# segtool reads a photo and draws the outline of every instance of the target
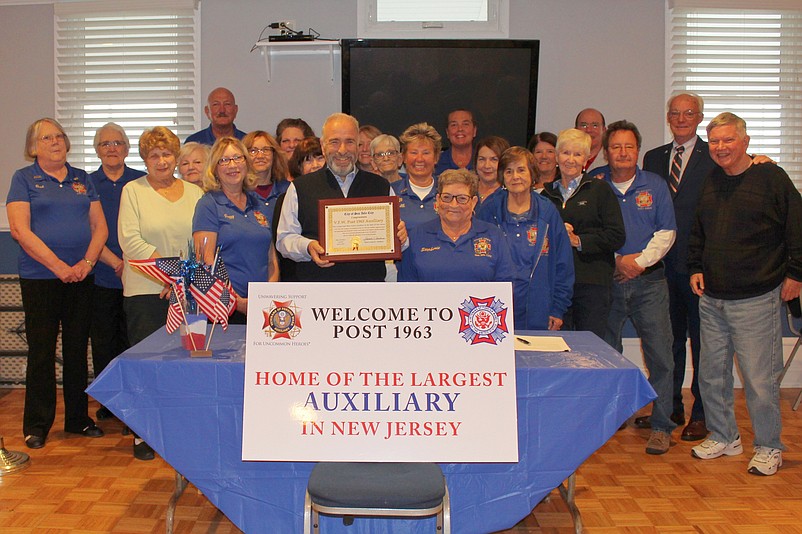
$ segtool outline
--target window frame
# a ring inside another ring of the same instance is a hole
[[[376,20],[378,0],[357,0],[357,38],[403,38],[418,39],[435,38],[439,39],[464,38],[469,35],[471,39],[509,39],[509,0],[487,0],[488,21],[427,21],[423,20],[404,22],[393,21],[381,22]]]

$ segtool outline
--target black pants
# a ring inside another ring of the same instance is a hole
[[[578,331],[591,331],[603,340],[606,333],[608,317],[611,309],[611,285],[601,285],[577,283],[574,288],[572,303],[565,315],[563,329]]]
[[[57,339],[60,325],[62,332],[63,379],[63,394],[65,409],[65,432],[80,432],[93,421],[88,417],[88,398],[85,392],[88,378],[87,349],[90,325],[91,302],[94,279],[92,274],[80,283],[64,283],[57,279],[20,279],[21,293],[25,315],[26,335],[29,348],[26,373],[26,389],[23,422],[23,434],[47,437],[55,419],[56,407],[56,383],[55,360]]]
[[[679,273],[667,267],[666,274],[669,294],[670,310],[670,316],[674,340],[672,348],[674,360],[673,385],[673,413],[684,413],[684,408],[682,396],[682,386],[684,381],[687,358],[686,347],[687,338],[691,339],[691,355],[693,370],[693,375],[691,383],[691,391],[694,398],[690,421],[705,420],[705,415],[699,388],[698,374],[700,349],[700,334],[699,297],[694,294],[689,283],[690,275],[686,273]]]
[[[164,328],[169,304],[168,299],[162,299],[157,295],[136,295],[138,296],[124,297],[123,302],[123,306],[127,320],[128,336],[129,341],[132,346],[138,343],[160,328]]]
[[[92,319],[90,333],[94,374],[97,377],[115,357],[130,347],[127,330],[126,318],[123,308],[123,298],[122,289],[102,287],[96,285],[93,289],[92,308]]]

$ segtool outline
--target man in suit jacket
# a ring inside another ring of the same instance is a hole
[[[674,364],[673,405],[672,420],[681,426],[685,421],[682,388],[686,365],[686,339],[691,338],[691,355],[694,372],[691,388],[694,400],[689,423],[682,431],[681,440],[694,441],[704,439],[707,434],[703,403],[699,392],[698,373],[700,344],[699,299],[691,290],[687,263],[689,238],[697,206],[704,181],[715,166],[710,156],[707,143],[697,136],[696,131],[703,118],[703,99],[694,93],[681,93],[671,97],[667,104],[667,121],[674,138],[672,142],[648,151],[644,156],[643,169],[661,175],[668,183],[674,206],[677,229],[676,241],[664,260],[670,300],[670,316],[674,340],[673,345]],[[649,426],[648,418],[639,418],[635,421],[637,426]]]

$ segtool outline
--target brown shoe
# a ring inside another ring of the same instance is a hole
[[[666,453],[669,449],[670,445],[670,436],[667,432],[656,431],[652,431],[646,447],[646,453],[654,455],[658,455]]]
[[[698,420],[692,421],[683,429],[681,436],[681,440],[686,441],[698,441],[704,439],[708,434],[708,430],[706,427],[704,420]]]
[[[633,422],[635,427],[643,429],[647,429],[651,428],[650,416],[640,416],[635,418]]]

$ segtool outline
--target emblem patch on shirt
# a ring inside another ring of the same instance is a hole
[[[536,244],[538,231],[537,226],[533,226],[528,229],[527,234],[527,239],[530,245],[533,246]]]
[[[638,193],[636,197],[636,205],[640,208],[650,208],[653,204],[653,197],[649,191],[643,191]]]
[[[481,237],[475,239],[473,243],[474,247],[474,254],[476,257],[487,256],[491,256],[492,246],[490,238]]]
[[[72,184],[72,188],[77,194],[82,195],[86,195],[87,191],[86,187],[83,183],[77,182],[73,182]]]
[[[263,332],[274,339],[278,339],[283,338],[290,339],[294,338],[300,334],[301,328],[300,318],[301,314],[301,310],[290,301],[274,301],[271,307],[262,310],[264,318]]]
[[[470,297],[464,300],[459,307],[460,323],[459,334],[472,345],[480,343],[487,343],[495,345],[504,339],[504,334],[509,332],[506,322],[507,308],[500,300],[495,297],[482,298]]]
[[[268,226],[267,220],[264,214],[259,211],[254,211],[254,216],[256,220],[261,226],[266,227]]]

